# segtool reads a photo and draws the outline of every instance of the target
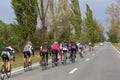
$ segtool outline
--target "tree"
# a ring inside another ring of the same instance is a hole
[[[80,39],[82,37],[80,36],[81,34],[82,20],[81,15],[80,8],[78,0],[71,0],[71,5],[70,3],[71,11],[71,15],[72,13],[71,19],[71,23],[73,26],[75,30],[76,39]]]
[[[46,34],[48,25],[47,27],[46,22],[46,18],[49,5],[50,1],[51,0],[37,0],[37,6],[39,18],[41,26],[41,31],[40,31],[42,34],[42,40],[43,42],[46,41]]]
[[[36,29],[37,21],[37,13],[36,6],[37,0],[12,0],[12,6],[14,10],[16,16],[16,20],[18,25],[17,29],[19,33],[18,33],[20,36],[21,37],[26,41],[31,41],[32,36]]]
[[[87,35],[88,41],[95,42],[95,33],[94,32],[96,28],[95,27],[94,19],[93,18],[92,11],[89,6],[90,5],[86,4],[86,14],[85,23]]]
[[[113,42],[117,42],[120,41],[120,0],[115,0],[115,3],[112,3],[106,10],[106,14],[110,15],[109,16],[109,21],[110,19],[109,23],[110,21],[110,28],[108,32],[109,40]]]
[[[69,2],[68,0],[58,0],[60,1],[55,0],[51,0],[50,2],[50,6],[49,11],[50,15],[48,16],[50,16],[49,20],[51,24],[49,24],[50,26],[50,30],[51,30],[53,34],[53,38],[54,40],[58,40],[59,42],[59,39],[69,39],[70,31],[70,15],[71,17],[70,13]]]

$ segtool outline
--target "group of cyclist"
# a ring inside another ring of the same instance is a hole
[[[44,42],[40,47],[40,57],[44,56],[45,55],[46,55],[47,65],[48,63],[48,54],[52,55],[52,57],[55,56],[56,60],[57,63],[58,59],[58,53],[60,56],[61,61],[63,64],[64,54],[67,54],[68,57],[65,58],[69,58],[71,61],[72,55],[72,53],[75,52],[75,56],[78,50],[79,52],[83,51],[86,47],[85,43],[78,43],[78,44],[74,41],[68,42],[64,40],[60,45],[56,40],[51,46],[48,42]],[[3,64],[4,64],[4,60],[7,60],[8,62],[8,71],[10,71],[10,63],[11,65],[10,60],[10,56],[12,53],[14,62],[15,60],[15,52],[13,48],[12,49],[12,45],[8,45],[8,46],[4,48],[1,55],[2,57]],[[28,56],[29,58],[28,62],[29,61],[30,62],[32,58],[32,54],[34,57],[34,51],[31,43],[29,41],[24,47],[23,51],[24,55],[24,62]],[[95,46],[91,44],[93,43],[89,43],[89,47],[93,46],[91,47]]]
[[[80,45],[76,45],[78,44],[74,41],[68,42],[64,40],[62,43],[58,44],[58,43],[56,40],[51,46],[47,43],[49,42],[44,42],[40,47],[40,55],[41,57],[45,55],[46,55],[47,65],[48,63],[48,54],[52,55],[53,58],[54,56],[56,60],[55,60],[57,63],[58,59],[58,55],[60,55],[60,58],[63,65],[64,56],[65,54],[69,57],[65,57],[71,60],[72,58],[72,54],[75,53],[75,56],[78,50],[78,49],[82,48],[80,49],[83,50],[85,49],[84,45],[86,44],[82,44],[84,46],[80,47],[79,47],[81,44]]]

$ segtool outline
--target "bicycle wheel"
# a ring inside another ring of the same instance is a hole
[[[54,67],[55,60],[54,59],[54,55],[52,55],[52,67]]]
[[[72,63],[75,63],[75,52],[73,52],[72,57]]]
[[[0,78],[1,80],[5,80],[5,66],[3,64],[1,67],[0,74]]]
[[[81,58],[83,58],[83,51],[80,51],[79,53]]]
[[[29,71],[32,70],[32,62],[30,62],[29,61],[28,66]]]
[[[64,54],[63,65],[66,65],[67,56],[65,52]]]
[[[43,55],[41,65],[42,70],[45,70],[45,65],[46,67],[45,61],[45,57]]]
[[[8,71],[7,67],[5,71],[5,72],[8,78],[12,76],[11,75],[12,67],[10,63],[10,71]]]
[[[27,62],[24,62],[24,70],[26,73],[27,69]]]

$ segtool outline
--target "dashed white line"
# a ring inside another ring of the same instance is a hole
[[[69,74],[73,74],[77,69],[78,68],[75,68],[69,72]]]

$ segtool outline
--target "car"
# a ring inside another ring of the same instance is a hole
[[[100,46],[104,46],[104,45],[101,41]]]

